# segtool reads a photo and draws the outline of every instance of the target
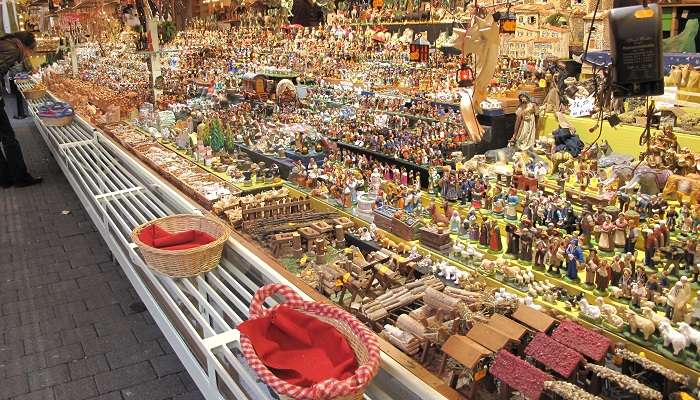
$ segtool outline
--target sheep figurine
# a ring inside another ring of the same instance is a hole
[[[469,272],[458,270],[455,275],[454,282],[457,285],[461,285],[459,284],[463,281],[469,281],[471,277],[469,273]]]
[[[533,302],[533,298],[529,296],[525,296],[521,298],[520,297],[519,302],[520,304],[528,306],[536,310],[540,311],[543,307]]]
[[[685,322],[679,322],[678,325],[678,331],[685,335],[689,343],[694,345],[698,354],[700,354],[700,331],[694,328]]]
[[[607,316],[612,315],[616,315],[617,313],[617,309],[613,306],[609,304],[605,304],[603,298],[598,296],[595,300],[596,305],[599,307],[603,315]]]
[[[438,267],[440,272],[438,274],[439,276],[443,276],[445,279],[453,281],[457,278],[457,268],[453,265],[445,261],[443,261],[439,263],[439,267]]]
[[[622,289],[616,286],[610,286],[609,285],[608,290],[613,298],[619,299],[623,297],[624,293]]]
[[[664,316],[662,316],[656,313],[652,308],[646,307],[642,307],[641,310],[644,317],[652,321],[656,327],[658,329],[663,322],[670,323],[670,320]]]
[[[598,306],[590,305],[587,300],[584,298],[578,302],[578,304],[582,314],[586,317],[593,320],[599,320],[601,317],[601,310]]]
[[[463,252],[465,251],[466,247],[459,239],[454,239],[451,254],[452,257],[462,256]]]
[[[658,328],[660,332],[663,339],[663,345],[667,348],[670,344],[673,349],[673,354],[677,356],[677,355],[687,347],[689,343],[689,339],[682,333],[675,329],[671,325],[669,321],[663,321],[659,324]]]
[[[636,334],[638,330],[643,334],[644,340],[648,341],[651,336],[656,330],[656,326],[651,320],[638,315],[630,310],[625,310],[625,316],[629,325],[630,331],[632,334]]]

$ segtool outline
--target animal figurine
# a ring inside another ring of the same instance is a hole
[[[605,304],[603,298],[598,296],[595,300],[596,305],[600,308],[601,311],[604,316],[615,315],[617,314],[617,310],[614,306],[609,304]]]
[[[519,272],[518,270],[514,278],[517,285],[521,287],[525,284],[524,277],[520,270]]]
[[[494,261],[484,258],[483,258],[480,265],[480,268],[485,274],[490,275],[494,272],[496,267],[496,263]]]
[[[406,243],[399,243],[397,248],[396,251],[397,253],[402,255],[411,254],[411,251],[417,246]]]
[[[630,331],[632,334],[636,334],[638,330],[641,332],[645,340],[649,340],[656,330],[656,327],[653,321],[638,315],[631,310],[625,310],[625,317],[629,325]]]
[[[689,339],[682,333],[675,329],[671,326],[670,322],[664,321],[659,324],[658,328],[660,332],[663,339],[663,345],[667,348],[670,344],[673,349],[673,354],[677,356],[677,355],[687,347],[689,343]]]
[[[376,233],[376,241],[383,247],[389,250],[396,252],[398,252],[399,248],[399,245],[395,242],[388,238],[386,234],[383,231],[379,230]]]
[[[619,299],[623,297],[624,293],[622,289],[616,286],[610,286],[609,285],[608,290],[610,294],[613,298]]]
[[[500,271],[504,276],[507,279],[515,279],[517,275],[519,275],[521,270],[519,266],[511,266],[506,263],[502,263],[500,267],[501,267]]]
[[[533,286],[533,284],[529,283],[527,287],[528,287],[528,294],[533,298],[534,298],[538,297],[538,293],[537,291]]]
[[[549,303],[555,304],[557,299],[557,297],[555,293],[551,291],[548,291],[543,294],[543,300]]]
[[[666,295],[656,294],[653,299],[653,302],[658,306],[664,306],[666,305],[668,300]]]
[[[439,264],[439,268],[438,266],[439,271],[438,275],[443,277],[448,280],[455,280],[457,277],[457,268],[453,265],[445,261],[444,261],[440,263]]]
[[[469,281],[471,277],[469,273],[470,272],[462,271],[461,270],[457,272],[455,276],[454,282],[456,285],[460,285],[460,283]]]
[[[656,327],[658,329],[661,323],[670,323],[670,320],[666,317],[658,314],[652,309],[648,307],[642,307],[641,310],[644,317],[652,321]]]
[[[601,309],[598,307],[593,305],[589,305],[587,300],[584,298],[579,301],[578,305],[582,314],[587,317],[594,320],[599,320],[601,317]]]
[[[695,346],[697,354],[700,355],[700,330],[696,329],[690,324],[686,322],[678,322],[678,331],[684,335],[685,335],[688,341],[688,345],[692,344]]]
[[[466,250],[466,246],[457,238],[456,237],[453,241],[453,245],[451,250],[451,256],[455,257],[457,256],[461,256],[464,251]]]
[[[519,303],[530,307],[536,310],[540,311],[542,308],[542,306],[534,303],[533,298],[529,296],[526,296],[519,299]]]
[[[439,210],[435,202],[436,201],[431,201],[427,209],[432,219],[435,224],[439,224],[441,223],[448,227],[450,219],[445,215],[452,215],[452,209],[448,204],[444,213]]]
[[[695,346],[697,354],[700,354],[700,331],[694,328],[685,322],[679,322],[678,325],[678,331],[685,335],[688,340],[689,344],[693,344]]]
[[[605,322],[618,329],[622,328],[624,324],[624,320],[618,315],[614,314],[606,315],[608,314],[603,314],[603,318]]]

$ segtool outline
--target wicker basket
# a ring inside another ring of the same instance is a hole
[[[143,224],[134,229],[132,233],[132,240],[139,247],[148,267],[168,276],[176,278],[192,277],[208,271],[217,266],[221,258],[224,245],[231,233],[230,228],[222,221],[208,217],[189,214],[181,214],[160,218]],[[210,243],[195,248],[180,250],[166,250],[155,248],[145,244],[139,239],[139,235],[143,229],[154,224],[172,233],[194,230],[202,231],[212,236],[215,240]]]
[[[319,319],[335,327],[346,339],[353,350],[358,364],[358,368],[353,375],[342,381],[332,379],[320,382],[310,387],[302,387],[290,384],[274,375],[259,359],[249,338],[242,334],[240,339],[242,352],[253,370],[257,373],[261,380],[276,391],[282,399],[309,400],[358,400],[363,399],[364,391],[378,371],[380,360],[380,351],[376,335],[352,315],[336,306],[323,303],[303,301],[290,287],[279,284],[272,284],[261,287],[256,293],[250,305],[250,319],[262,318],[266,316],[281,304],[275,306],[269,309],[264,309],[263,305],[267,298],[275,294],[279,294],[285,297],[287,301],[283,304],[308,315]]]
[[[68,115],[70,116],[58,117],[39,117],[44,125],[50,127],[60,127],[70,125],[74,119],[74,115]]]
[[[23,91],[24,95],[27,100],[38,100],[42,98],[46,95],[46,90],[44,89],[36,89],[32,88],[34,89],[28,89]]]

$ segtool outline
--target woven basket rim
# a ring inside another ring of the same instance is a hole
[[[144,248],[149,252],[160,255],[178,255],[189,254],[206,250],[225,243],[231,235],[231,228],[221,220],[201,215],[191,214],[177,214],[155,219],[142,224],[135,228],[131,234],[132,241],[140,248]],[[214,223],[222,227],[223,233],[213,241],[207,244],[193,248],[178,250],[165,250],[156,248],[143,243],[138,237],[140,232],[147,227],[162,221],[185,218],[205,220]]]
[[[303,308],[292,307],[293,309],[315,317],[322,316],[329,320],[339,321],[345,324],[349,327],[352,334],[360,338],[360,332],[363,331],[372,335],[376,335],[370,329],[360,322],[356,330],[346,319],[327,316],[320,313],[318,311],[337,308],[337,306],[321,303],[305,301]],[[353,351],[358,363],[357,369],[353,372],[353,376],[347,378],[343,380],[337,380],[339,382],[351,381],[359,369],[372,367],[373,361],[372,356],[373,350],[371,345],[366,342],[361,340],[362,345],[367,349],[367,361],[361,364],[357,357],[357,352]],[[249,348],[253,350],[253,357],[261,364],[262,368],[268,371],[279,381],[284,381],[283,379],[276,376],[267,366],[263,364],[256,352],[249,337],[241,332],[241,337],[246,339],[240,342],[241,348]],[[375,348],[377,355],[376,366],[374,370],[373,377],[378,373],[381,360],[381,352],[378,346]],[[371,378],[365,385],[358,387],[353,393],[342,395],[342,397],[349,396],[353,394],[362,393],[371,382]],[[287,385],[296,388],[292,390],[304,390],[309,388],[287,383]],[[321,310],[310,310],[305,307],[310,303],[313,303],[314,307],[318,307]],[[290,305],[287,303],[280,303],[269,309],[271,311],[283,305]],[[356,318],[351,314],[347,313],[352,318]],[[344,333],[339,330],[342,335]],[[247,357],[244,352],[244,357]]]

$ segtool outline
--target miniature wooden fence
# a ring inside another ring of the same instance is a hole
[[[246,225],[262,219],[272,219],[283,216],[287,216],[297,214],[303,214],[311,210],[311,200],[308,196],[297,199],[284,199],[276,201],[272,204],[270,204],[260,207],[243,208],[242,213],[242,220],[245,226]]]

